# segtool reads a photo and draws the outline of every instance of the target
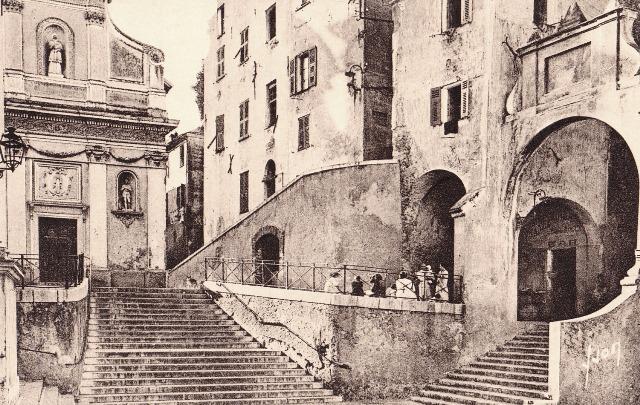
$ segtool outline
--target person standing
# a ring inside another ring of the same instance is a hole
[[[340,273],[338,272],[332,272],[329,277],[326,281],[324,289],[325,292],[332,293],[341,293],[343,292],[341,288]]]
[[[360,276],[356,276],[352,282],[352,295],[357,296],[363,296],[365,295],[364,290],[364,284]]]
[[[416,294],[413,280],[409,279],[406,272],[402,271],[400,274],[400,278],[395,282],[396,288],[396,298],[405,298],[416,299]]]

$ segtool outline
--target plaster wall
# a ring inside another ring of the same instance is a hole
[[[167,170],[166,191],[174,189],[184,184],[187,184],[187,180],[188,176],[187,171],[188,166],[187,163],[190,159],[189,152],[189,148],[186,147],[186,141],[170,151],[168,153]],[[180,150],[183,146],[185,149],[185,164],[180,168]]]
[[[305,175],[274,196],[247,217],[231,227],[217,238],[174,268],[169,275],[169,286],[181,286],[187,276],[203,281],[204,275],[204,259],[209,257],[252,258],[254,253],[252,244],[255,236],[266,227],[275,227],[281,232],[281,260],[293,263],[327,263],[333,265],[342,263],[383,268],[399,269],[400,259],[399,175],[397,165],[391,161],[355,166],[339,167]]]
[[[17,403],[19,391],[19,381],[17,365],[17,351],[16,292],[15,283],[18,282],[17,274],[11,264],[7,263],[3,260],[0,269],[0,353],[2,353],[0,360],[0,403],[5,404],[12,405]]]
[[[89,203],[92,208],[90,223],[91,234],[89,240],[91,254],[90,257],[92,267],[97,269],[101,268],[106,269],[108,265],[107,220],[108,216],[107,203],[108,199],[107,194],[107,170],[106,165],[102,164],[89,165],[89,173],[90,199]]]

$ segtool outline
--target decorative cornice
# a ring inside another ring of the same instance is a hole
[[[158,48],[148,45],[145,44],[143,48],[145,54],[149,55],[149,56],[154,63],[160,63],[164,62],[165,58],[163,51]]]
[[[148,166],[153,166],[160,167],[168,160],[168,156],[166,153],[158,152],[154,152],[148,151],[145,153],[145,157]]]
[[[86,11],[85,14],[85,18],[89,24],[100,25],[101,27],[104,23],[105,19],[105,14],[101,11]]]
[[[99,162],[103,162],[109,161],[111,157],[111,153],[109,148],[106,148],[100,145],[90,145],[86,147],[85,151],[90,162],[91,161]]]
[[[8,12],[21,13],[24,7],[24,4],[22,0],[2,0],[2,4],[4,12]]]

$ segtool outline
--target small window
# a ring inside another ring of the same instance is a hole
[[[249,36],[249,28],[247,27],[241,32],[240,36],[240,40],[241,44],[239,52],[240,56],[240,64],[244,63],[248,60],[249,56],[249,50],[248,46]]]
[[[241,103],[239,107],[240,117],[240,139],[243,139],[249,136],[248,128],[249,122],[249,100],[245,100],[245,101]]]
[[[179,153],[179,165],[180,167],[184,167],[185,163],[185,146],[184,144],[180,146]]]
[[[183,183],[183,185],[180,185],[177,191],[176,196],[176,205],[178,209],[180,209],[186,207],[186,187]]]
[[[547,21],[547,0],[534,0],[534,12],[533,21],[535,25],[540,26],[546,25]]]
[[[269,160],[266,165],[265,170],[265,176],[263,180],[265,189],[265,197],[268,198],[275,193],[276,189],[276,166],[274,160]]]
[[[289,62],[290,87],[292,95],[300,93],[305,91],[317,84],[317,48],[314,48],[299,54]]]
[[[246,171],[240,174],[240,212],[241,214],[245,213],[249,211],[249,173],[250,172]]]
[[[277,121],[277,93],[276,82],[275,80],[267,84],[266,88],[267,98],[267,108],[268,112],[267,123],[267,127],[271,127],[275,125]]]
[[[216,129],[216,152],[220,152],[220,151],[224,150],[224,115],[220,115],[218,116],[217,116],[215,121]]]
[[[270,40],[276,37],[276,4],[274,4],[266,10],[266,22],[267,40]]]
[[[224,45],[217,50],[217,77],[218,79],[222,78],[225,75],[224,54],[225,56]]]
[[[446,15],[442,16],[446,19],[446,29],[454,29],[472,21],[472,6],[473,8],[472,0],[446,0]]]
[[[301,116],[298,121],[299,125],[298,132],[298,151],[303,150],[309,148],[310,145],[309,140],[309,119],[310,115]]]
[[[443,88],[435,88],[431,90],[431,126],[437,126],[441,125],[444,117],[444,135],[458,133],[458,122],[462,119],[468,117],[470,104],[470,81],[466,80]],[[442,106],[446,107],[443,112]]]
[[[219,6],[217,10],[217,31],[218,37],[222,36],[225,32],[225,12],[224,3],[223,5]]]
[[[447,121],[445,122],[444,131],[445,135],[458,132],[458,122],[461,117],[461,85],[455,85],[447,89],[448,102],[447,113]]]

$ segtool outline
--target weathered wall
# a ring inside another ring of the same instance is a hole
[[[0,251],[0,274],[0,352],[3,356],[0,360],[0,404],[6,405],[11,405],[16,404],[19,392],[19,382],[17,364],[16,295],[16,285],[19,281],[19,274],[13,263],[5,260],[4,256],[6,252],[3,247]]]
[[[46,384],[57,386],[64,392],[72,392],[78,387],[82,370],[81,360],[83,353],[86,330],[87,303],[86,298],[79,301],[59,303],[39,302],[34,303],[22,302],[18,303],[18,367],[20,379],[29,380],[44,380]]]
[[[640,331],[638,327],[637,319],[640,308],[640,296],[637,292],[618,307],[600,316],[580,321],[563,322],[561,326],[560,373],[560,404],[575,404],[598,403],[617,405],[640,403],[640,364],[638,363],[640,342]]]
[[[327,382],[328,386],[347,399],[372,400],[383,398],[402,398],[416,392],[419,387],[456,367],[465,343],[464,323],[456,317],[456,304],[425,302],[399,299],[343,296],[334,294],[290,291],[250,286],[243,295],[243,287],[223,286],[207,283],[206,287],[218,292],[216,302],[255,337],[269,347],[284,351],[312,373]],[[231,295],[227,289],[237,290],[239,295]],[[318,352],[325,353],[325,357],[319,356]],[[287,325],[277,326],[272,323]]]
[[[397,163],[383,163],[341,167],[326,170],[304,176],[276,195],[249,216],[229,229],[211,243],[176,267],[169,275],[169,285],[181,285],[187,275],[202,281],[204,274],[204,258],[218,256],[236,258],[253,258],[253,238],[265,226],[277,227],[284,237],[280,244],[281,260],[292,262],[340,264],[352,264],[382,268],[399,268],[400,252],[399,177]]]

